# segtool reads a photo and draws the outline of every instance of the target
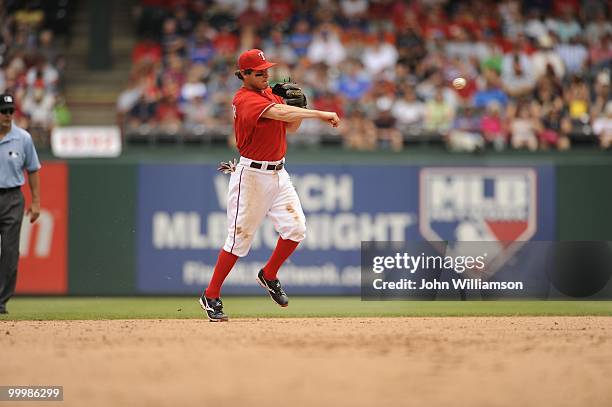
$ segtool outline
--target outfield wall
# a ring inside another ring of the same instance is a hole
[[[546,240],[612,240],[612,190],[609,186],[612,178],[612,164],[588,165],[558,164],[533,165],[477,159],[455,165],[339,164],[288,165],[308,218],[309,236],[294,255],[283,280],[293,294],[359,294],[359,243],[363,240],[453,240],[459,238],[504,240],[519,239]],[[208,279],[218,251],[225,237],[225,196],[228,177],[217,173],[213,164],[95,161],[45,162],[42,173],[43,218],[32,227],[24,225],[18,292],[32,294],[117,295],[150,294],[197,294]],[[229,294],[259,293],[251,276],[266,260],[276,241],[273,225],[265,224],[256,238],[252,251],[231,275],[223,292]],[[461,216],[470,212],[469,222]]]

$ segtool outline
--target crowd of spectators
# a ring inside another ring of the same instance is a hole
[[[2,1],[0,11],[0,93],[9,93],[15,97],[16,105],[14,120],[17,125],[30,131],[38,148],[48,147],[50,133],[55,124],[67,124],[69,117],[61,93],[63,85],[63,73],[65,62],[56,42],[56,33],[68,37],[67,26],[68,10],[69,4],[68,0]]]
[[[344,120],[336,134],[317,121],[304,121],[297,136],[290,136],[290,141],[313,144],[337,141],[351,149],[370,150],[381,148],[400,150],[408,143],[421,140],[442,140],[451,150],[515,149],[568,149],[581,142],[598,143],[603,149],[612,147],[612,105],[610,98],[612,31],[610,2],[589,0],[490,1],[400,0],[142,0],[134,12],[140,40],[133,50],[133,67],[128,88],[120,95],[117,108],[126,134],[146,136],[158,133],[175,139],[213,135],[233,140],[231,98],[241,83],[233,75],[238,54],[250,48],[261,48],[269,59],[279,64],[270,69],[272,80],[291,80],[304,88],[311,108],[336,111]],[[466,87],[457,90],[450,84],[457,77],[466,78]]]

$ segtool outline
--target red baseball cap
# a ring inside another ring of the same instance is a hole
[[[265,57],[262,51],[258,49],[252,49],[242,53],[238,60],[238,66],[240,70],[252,69],[257,71],[264,70],[276,65],[276,63],[268,62]]]

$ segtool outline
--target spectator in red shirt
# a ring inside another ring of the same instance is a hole
[[[147,37],[137,43],[133,50],[132,55],[132,63],[136,65],[143,61],[148,61],[156,65],[160,64],[162,57],[162,49],[159,43],[155,41],[150,37]]]

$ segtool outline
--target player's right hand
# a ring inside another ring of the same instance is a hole
[[[338,127],[340,122],[340,119],[338,115],[334,112],[323,112],[322,111],[323,115],[321,119],[329,124],[333,127]]]

